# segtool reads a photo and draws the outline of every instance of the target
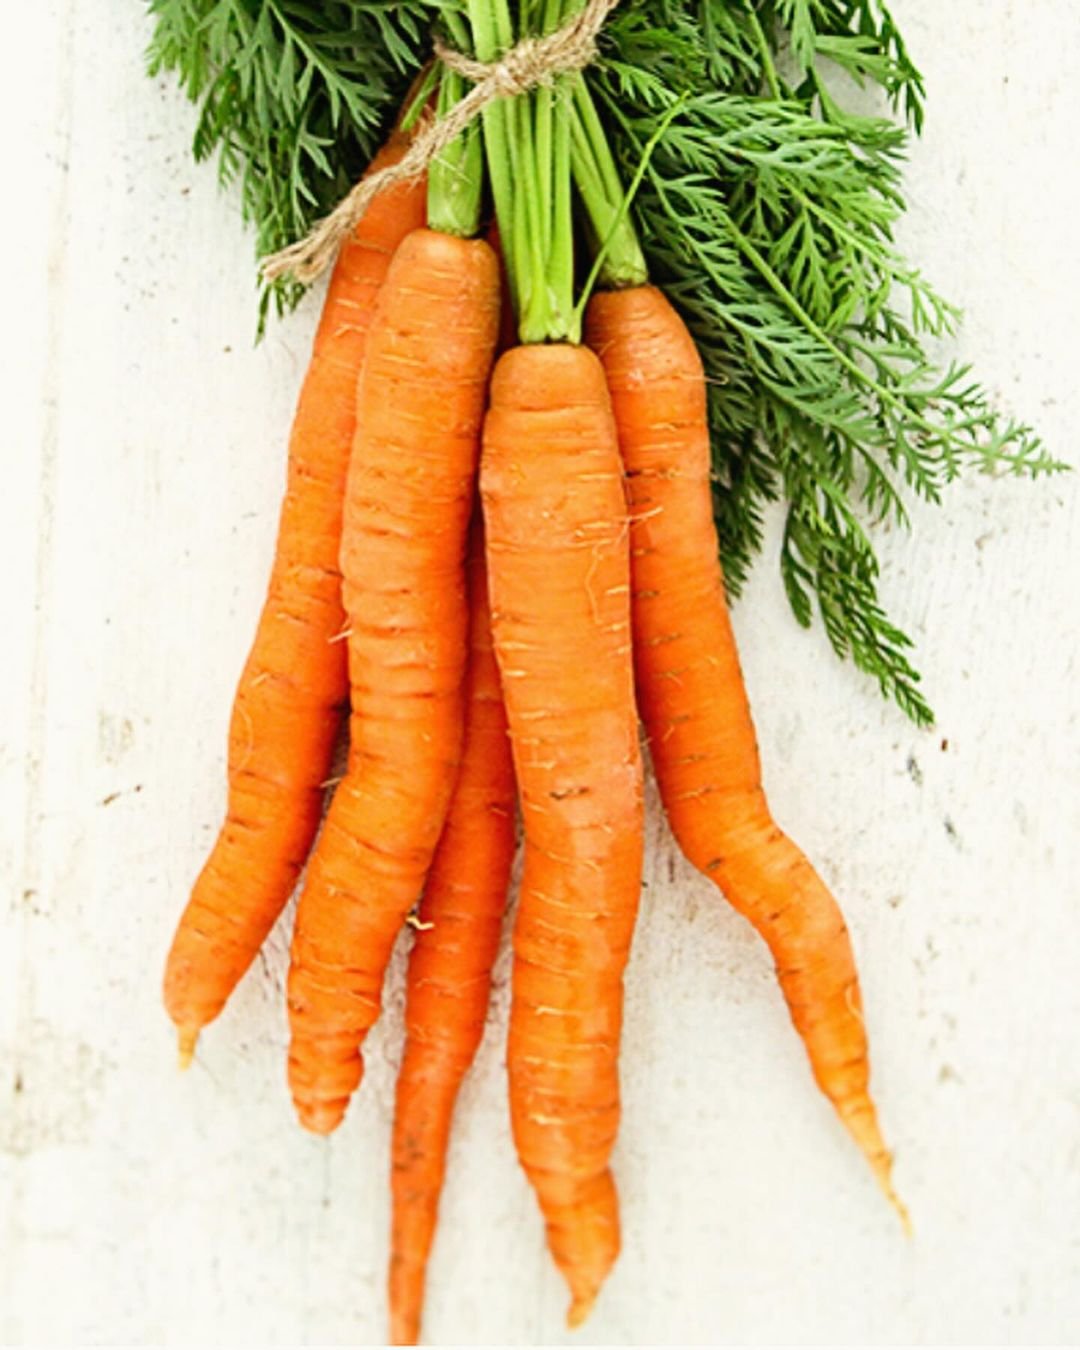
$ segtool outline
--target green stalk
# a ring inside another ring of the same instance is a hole
[[[483,178],[483,153],[477,127],[469,126],[430,165],[428,173],[428,225],[432,230],[471,239],[479,230],[481,194]],[[464,79],[455,72],[445,69],[440,82],[437,103],[437,116],[443,119],[465,94]]]
[[[537,163],[545,170],[553,172],[554,165],[553,146],[554,123],[553,114],[553,90],[549,87],[542,87],[536,91],[533,100],[535,139]],[[545,256],[551,248],[553,221],[549,210],[541,208],[539,224],[542,250]],[[544,206],[550,205],[552,183],[549,177],[542,185],[544,196]]]
[[[512,304],[516,314],[520,312],[521,290],[518,250],[513,237],[515,168],[512,155],[511,108],[506,99],[496,99],[483,110],[481,121],[489,181],[491,185]],[[475,56],[480,62],[491,63],[513,43],[513,27],[504,0],[468,0],[467,6]]]
[[[551,205],[553,227],[550,241],[549,262],[551,285],[560,302],[563,312],[570,310],[566,336],[568,340],[576,343],[581,341],[581,312],[573,303],[574,273],[574,248],[573,207],[571,193],[572,171],[572,128],[570,109],[572,77],[561,76],[549,96],[555,100],[558,108],[552,166],[554,189]],[[546,34],[555,31],[568,17],[567,4],[562,0],[546,0],[543,30]]]
[[[604,289],[629,288],[645,284],[648,279],[647,265],[626,207],[626,194],[621,185],[617,168],[595,106],[583,78],[576,77],[571,115],[573,143],[572,162],[574,182],[585,206],[596,248],[603,253],[603,262],[597,280]]]
[[[746,7],[746,15],[754,32],[762,62],[762,72],[772,98],[779,100],[782,96],[782,91],[773,57],[761,23],[753,5]]]
[[[414,88],[409,102],[399,124],[401,132],[409,132],[418,122],[429,100],[436,89],[441,77],[440,69],[437,63],[430,63],[425,70]]]
[[[588,144],[605,190],[612,199],[620,199],[622,194],[621,178],[613,157],[604,128],[586,83],[584,75],[579,75],[574,88],[576,119],[580,122],[582,138]]]
[[[580,314],[574,303],[573,228],[571,193],[572,138],[566,81],[560,78],[553,86],[511,99],[496,99],[483,112],[484,140],[500,235],[521,342],[580,341]],[[467,0],[476,58],[487,63],[499,58],[518,37],[530,32],[551,31],[561,20],[563,7],[559,0],[528,0],[519,7],[519,22],[516,33],[507,0]]]
[[[643,181],[654,151],[684,102],[680,98],[668,111],[656,128],[643,150],[639,164],[611,222],[608,236],[598,250],[578,301],[577,311],[580,322],[594,288],[602,281],[605,289],[630,288],[647,284],[648,276],[643,259],[640,273],[621,272],[627,279],[620,282],[616,279],[621,273],[609,268],[609,250],[613,241],[622,243],[624,226],[628,228],[629,209]],[[630,228],[633,245],[640,255],[636,238]]]
[[[545,274],[546,251],[543,240],[549,208],[548,164],[541,163],[533,127],[534,95],[525,95],[516,100],[516,140],[520,178],[515,184],[515,212],[522,235],[524,264],[522,304],[519,313],[519,334],[523,343],[544,341],[549,327],[548,299]]]
[[[560,84],[567,100],[571,137],[571,161],[573,181],[584,204],[593,237],[594,251],[602,254],[603,263],[597,279],[607,289],[627,288],[644,284],[648,276],[646,263],[625,206],[625,197],[620,176],[601,121],[583,75],[578,74],[561,79]],[[583,0],[552,0],[548,9],[548,17],[553,26],[565,22],[583,8]]]
[[[553,235],[550,257],[551,282],[556,294],[564,298],[564,304],[570,305],[571,319],[567,334],[568,340],[576,343],[581,341],[582,319],[581,306],[573,306],[574,270],[574,248],[572,194],[572,130],[570,118],[565,111],[558,119],[554,163],[554,191],[553,208],[555,228]],[[568,99],[569,91],[565,79],[560,82],[557,92],[563,102]]]

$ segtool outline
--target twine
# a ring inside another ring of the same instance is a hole
[[[442,64],[474,85],[444,118],[427,124],[416,136],[399,162],[362,178],[330,214],[317,222],[306,237],[263,259],[261,277],[269,283],[288,274],[304,285],[317,279],[332,262],[343,242],[353,231],[376,193],[418,177],[496,99],[518,96],[553,81],[560,74],[581,70],[595,60],[597,39],[605,21],[620,0],[588,0],[582,10],[559,29],[544,37],[525,37],[497,61],[486,65],[436,41],[435,55]]]

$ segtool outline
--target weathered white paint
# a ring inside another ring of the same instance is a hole
[[[341,1132],[325,1143],[295,1129],[283,1086],[282,932],[182,1079],[157,994],[161,960],[181,902],[219,820],[228,699],[250,636],[270,556],[287,426],[318,306],[314,299],[254,350],[250,244],[211,169],[191,166],[191,112],[171,85],[144,79],[142,6],[54,0],[21,8],[4,82],[6,140],[4,386],[9,429],[0,516],[4,546],[0,862],[0,1340],[26,1344],[372,1344],[382,1339],[389,1105],[401,1024],[397,994],[371,1045],[368,1082]],[[588,1331],[598,1343],[1062,1342],[1080,1337],[1080,854],[1077,482],[965,482],[941,510],[915,509],[915,535],[884,540],[885,593],[916,636],[940,727],[919,735],[787,614],[774,567],[776,533],[737,618],[775,808],[846,902],[863,972],[880,1102],[918,1234],[907,1244],[811,1082],[758,942],[677,857],[653,809],[645,903],[629,983],[624,1061],[626,1110],[618,1157],[626,1249]],[[1037,422],[1058,454],[1074,459],[1080,277],[1077,267],[1080,18],[1065,0],[966,6],[897,0],[896,8],[929,75],[932,119],[911,166],[906,246],[968,309],[961,354],[974,360],[1005,406]],[[506,970],[479,1066],[463,1095],[429,1299],[428,1337],[437,1342],[561,1343],[564,1299],[508,1140],[500,1046]]]

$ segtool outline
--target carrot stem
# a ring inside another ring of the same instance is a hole
[[[483,120],[488,166],[520,340],[526,344],[564,341],[581,342],[581,312],[574,302],[574,262],[572,205],[570,188],[572,153],[570,85],[564,76],[553,85],[510,100],[496,100],[484,110]],[[468,11],[476,54],[481,61],[492,61],[502,55],[518,36],[548,30],[560,23],[564,7],[556,0],[545,0],[520,7],[517,33],[506,0],[469,0]]]
[[[622,248],[620,237],[628,233],[634,249],[638,249],[637,240],[628,216],[630,206],[643,180],[654,150],[681,106],[681,100],[672,106],[657,127],[643,151],[641,161],[610,222],[608,234],[600,245],[578,301],[579,317],[582,317],[591,295],[598,282],[602,281],[607,290],[630,289],[647,284],[644,258],[639,253],[641,271],[640,276],[635,264],[628,265],[625,252],[621,253],[621,265],[611,266],[609,262],[613,250]]]
[[[502,240],[502,248],[511,302],[515,314],[520,312],[520,285],[513,234],[513,187],[515,172],[511,127],[516,111],[511,101],[497,98],[484,108],[481,120],[487,170]],[[496,0],[468,0],[468,16],[476,59],[488,63],[496,59],[512,42],[513,32],[508,10]]]
[[[478,231],[483,173],[483,152],[477,128],[471,125],[435,159],[429,168],[428,203],[428,226],[438,232],[471,239]],[[465,85],[462,75],[444,68],[439,86],[437,102],[437,116],[443,119],[465,94]],[[456,41],[468,35],[455,33]]]
[[[757,14],[752,6],[748,6],[746,11],[747,18],[755,36],[762,62],[762,73],[772,99],[781,99],[782,90],[770,47]]]

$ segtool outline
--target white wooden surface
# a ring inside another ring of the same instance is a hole
[[[265,583],[282,480],[284,438],[318,307],[314,298],[254,350],[251,255],[234,203],[190,157],[191,112],[171,85],[143,77],[143,6],[80,0],[18,6],[5,74],[4,474],[0,771],[0,1341],[21,1344],[372,1344],[382,1340],[389,1107],[400,1037],[399,968],[360,1100],[328,1143],[295,1129],[283,1083],[282,930],[182,1079],[159,1001],[159,969],[179,907],[220,818],[228,704]],[[604,1343],[1061,1343],[1080,1338],[1080,802],[1078,481],[963,483],[940,510],[915,510],[915,535],[884,540],[885,594],[914,634],[940,727],[920,735],[789,616],[777,584],[774,536],[737,618],[774,807],[845,901],[862,968],[880,1103],[918,1235],[907,1244],[811,1081],[757,940],[676,855],[654,809],[644,908],[629,980],[623,1129],[617,1157],[626,1249],[584,1339]],[[1080,19],[1067,0],[959,6],[896,0],[895,8],[929,77],[932,119],[911,166],[906,246],[968,311],[962,346],[1006,407],[1037,422],[1056,453],[1076,461],[1077,259]],[[501,992],[477,1069],[463,1094],[429,1299],[428,1338],[439,1343],[562,1343],[564,1299],[508,1139],[500,1048],[506,1000]]]

